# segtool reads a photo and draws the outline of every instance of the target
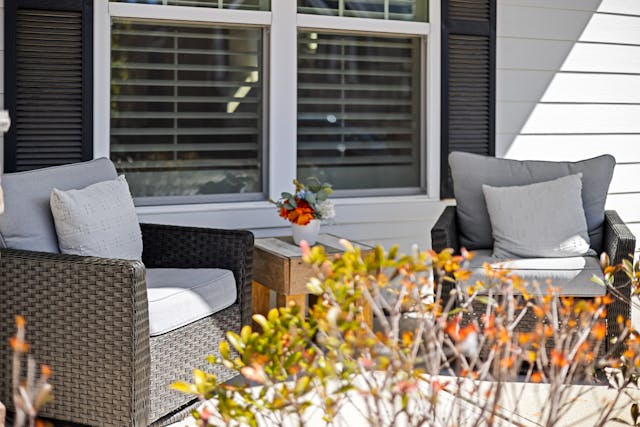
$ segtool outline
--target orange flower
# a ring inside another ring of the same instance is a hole
[[[297,207],[292,210],[287,212],[287,219],[291,222],[298,225],[307,225],[311,220],[315,218],[315,212],[307,202],[303,200],[296,199]],[[282,214],[282,207],[281,209],[281,216]]]
[[[280,206],[279,216],[285,219],[288,219],[288,213],[287,209],[283,206],[281,208]]]

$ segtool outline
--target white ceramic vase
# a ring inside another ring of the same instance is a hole
[[[315,244],[319,233],[320,227],[320,220],[316,219],[312,219],[307,225],[303,225],[291,224],[294,243],[299,245],[302,240],[307,241],[311,245]]]

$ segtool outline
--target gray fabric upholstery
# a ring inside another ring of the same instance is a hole
[[[2,175],[2,186],[4,191],[5,205],[5,211],[0,217],[0,231],[2,247],[45,252],[59,253],[57,238],[50,206],[50,195],[53,187],[63,190],[78,189],[103,181],[117,179],[116,169],[108,158],[101,158],[92,161],[25,172],[6,174]]]
[[[492,249],[493,241],[490,221],[482,189],[483,184],[497,187],[526,185],[546,181],[573,174],[582,173],[582,199],[592,248],[600,252],[602,245],[602,226],[604,219],[604,206],[616,159],[609,154],[577,162],[521,161],[495,158],[460,152],[452,152],[449,157],[457,206],[457,216],[460,235],[460,244],[469,249]]]
[[[539,283],[540,287],[538,290],[545,294],[547,290],[546,280],[551,279],[551,285],[560,288],[560,294],[564,296],[587,297],[601,296],[607,292],[605,288],[591,281],[591,276],[604,277],[597,257],[593,256],[557,258],[528,258],[509,260],[499,259],[492,256],[491,250],[478,250],[467,267],[473,274],[467,283],[473,283],[477,280],[486,280],[483,264],[488,263],[495,269],[508,269],[530,283],[527,289],[533,293],[536,289],[532,285],[534,281]]]
[[[149,306],[149,324],[150,336],[157,336],[179,328],[218,312],[232,305],[237,299],[236,283],[232,272],[224,269],[184,269],[162,268],[146,268],[147,293]]]
[[[141,231],[132,197],[124,176],[120,176],[115,180],[103,181],[81,189],[62,191],[54,188],[51,195],[51,211],[53,215],[59,246],[61,253],[110,258],[141,260],[143,248]]]
[[[581,195],[581,173],[539,183],[521,186],[495,187],[484,185],[482,187],[490,218],[494,243],[493,254],[497,257],[507,258],[528,257],[562,257],[583,256],[590,250],[589,239]]]

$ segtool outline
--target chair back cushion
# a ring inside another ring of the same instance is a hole
[[[10,248],[46,252],[59,253],[57,238],[50,206],[50,195],[54,187],[61,190],[80,189],[99,182],[117,179],[117,174],[115,168],[110,160],[105,157],[91,161],[24,172],[3,174],[1,184],[4,190],[5,206],[5,211],[0,217],[0,245]]]
[[[461,246],[471,250],[493,248],[493,242],[491,224],[482,189],[483,184],[496,187],[519,186],[553,180],[568,175],[582,173],[582,200],[586,218],[591,247],[597,251],[601,251],[603,235],[604,207],[615,164],[615,158],[609,154],[577,162],[523,161],[490,157],[467,153],[453,152],[449,156],[457,208],[457,215]]]

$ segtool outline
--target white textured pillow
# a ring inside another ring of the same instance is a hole
[[[590,243],[581,194],[582,187],[581,174],[575,174],[549,181],[522,186],[500,187],[482,186],[489,214],[494,242],[494,256],[498,258],[541,257],[567,257],[584,255],[589,251]]]
[[[109,258],[130,259],[140,260],[142,253],[142,239],[140,227],[129,188],[124,176],[120,176],[116,179],[93,184],[83,189],[63,191],[54,188],[51,194],[50,203],[61,253]]]

